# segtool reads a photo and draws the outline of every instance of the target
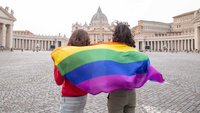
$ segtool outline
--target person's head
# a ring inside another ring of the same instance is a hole
[[[135,41],[133,39],[133,35],[131,34],[131,30],[129,29],[129,25],[127,23],[117,22],[117,24],[114,31],[113,38],[113,42],[121,42],[126,44],[132,47],[135,47]]]
[[[68,45],[71,46],[86,46],[90,44],[90,41],[88,33],[84,30],[82,29],[77,29],[79,30],[75,30],[72,34],[69,40]]]

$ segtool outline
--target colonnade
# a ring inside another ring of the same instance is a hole
[[[51,49],[51,45],[55,45],[56,43],[56,41],[50,40],[41,40],[37,39],[39,40],[30,39],[26,39],[14,38],[13,41],[13,48],[16,49],[32,50],[36,50],[37,49],[47,51],[45,50],[49,50]]]
[[[182,39],[178,40],[165,40],[149,41],[139,41],[139,50],[145,50],[145,46],[149,46],[149,49],[152,51],[191,51],[195,50],[195,40],[193,39]]]

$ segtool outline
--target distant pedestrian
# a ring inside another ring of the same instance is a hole
[[[78,88],[73,84],[66,78],[65,79],[63,74],[62,76],[61,74],[57,68],[58,67],[54,66],[54,78],[56,82],[57,85],[62,85],[62,90],[61,107],[61,113],[83,113],[84,108],[86,103],[87,97],[87,92],[84,91]],[[79,30],[74,31],[71,36],[69,40],[68,46],[86,46],[90,44],[89,37],[88,33],[85,31],[81,29],[77,29]],[[66,65],[65,67],[70,67],[70,65]]]
[[[4,47],[4,46],[0,45],[0,49],[3,53]]]
[[[13,48],[11,48],[10,51],[13,52]]]

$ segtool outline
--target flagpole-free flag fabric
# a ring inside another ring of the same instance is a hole
[[[116,90],[121,89],[125,89],[130,90],[134,88],[138,88],[143,86],[148,80],[154,81],[162,83],[164,80],[161,73],[158,72],[155,68],[151,66],[148,56],[125,44],[113,42],[114,43],[104,43],[95,45],[78,47],[76,46],[67,46],[58,48],[54,50],[51,54],[54,63],[61,74],[65,78],[71,81],[75,85],[81,89],[86,91],[91,94],[97,94],[103,92],[107,93]]]

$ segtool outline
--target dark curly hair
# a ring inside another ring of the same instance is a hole
[[[77,29],[79,30],[75,30],[72,34],[69,40],[68,45],[71,46],[86,46],[90,44],[90,41],[88,33],[84,30],[82,29]]]
[[[135,47],[135,41],[133,39],[133,35],[131,33],[131,29],[130,31],[128,23],[121,22],[117,22],[117,24],[114,31],[113,38],[113,42],[121,42],[127,44],[128,46]]]

